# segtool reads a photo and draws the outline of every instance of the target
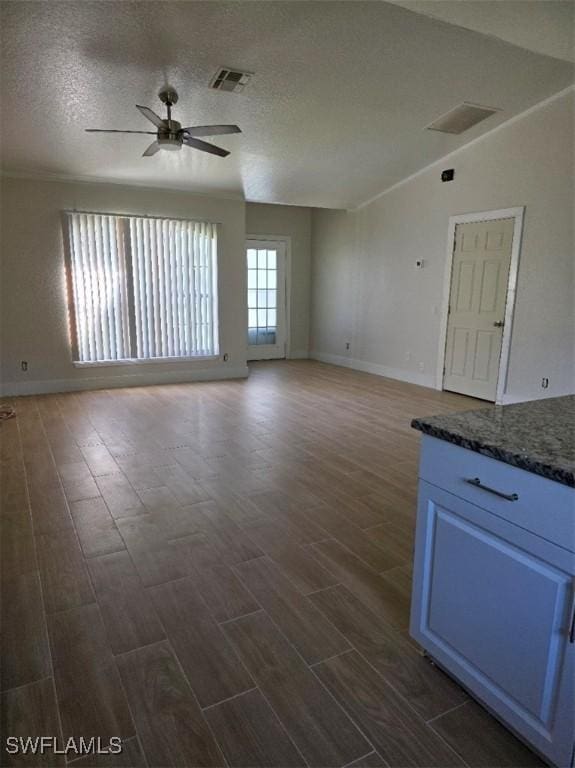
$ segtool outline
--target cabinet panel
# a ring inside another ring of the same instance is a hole
[[[496,682],[505,694],[515,699],[525,710],[548,726],[552,714],[550,708],[561,662],[558,645],[570,588],[569,577],[530,555],[522,552],[508,542],[438,505],[434,507],[434,529],[430,555],[434,562],[430,574],[430,594],[427,606],[427,631],[452,647],[483,676]]]
[[[468,502],[425,482],[420,481],[411,633],[434,658],[473,692],[511,727],[542,753],[559,765],[569,765],[572,745],[575,713],[573,682],[573,646],[567,640],[573,594],[573,558],[566,552]]]
[[[420,478],[548,540],[575,553],[575,492],[572,488],[483,455],[425,434],[422,439],[419,473]],[[465,481],[478,477],[483,484],[507,494],[517,493],[518,498],[514,501],[509,501]]]

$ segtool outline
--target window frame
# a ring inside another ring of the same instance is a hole
[[[67,306],[69,335],[69,344],[72,365],[77,368],[125,366],[156,364],[190,363],[197,360],[206,361],[215,361],[220,359],[221,340],[220,335],[219,300],[219,266],[221,223],[207,219],[201,219],[132,213],[117,213],[106,211],[93,211],[74,209],[62,209],[61,213]],[[158,221],[175,221],[190,224],[209,224],[215,228],[216,241],[213,266],[212,282],[214,290],[212,297],[213,335],[213,345],[215,349],[214,354],[199,354],[140,358],[136,357],[135,306],[135,295],[133,283],[133,257],[129,223],[129,219],[152,219]],[[120,220],[123,236],[123,243],[127,289],[130,352],[133,356],[128,358],[97,360],[79,360],[78,327],[74,289],[72,248],[69,225],[71,215],[107,216]]]

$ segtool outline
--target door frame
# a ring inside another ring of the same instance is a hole
[[[291,273],[292,251],[292,236],[272,234],[251,234],[247,233],[245,236],[244,257],[244,263],[246,259],[247,241],[262,241],[271,242],[276,241],[285,244],[285,304],[285,359],[291,358]],[[246,318],[246,329],[247,327],[247,316]],[[247,274],[247,265],[246,267],[246,276]]]
[[[444,282],[439,339],[438,360],[436,376],[436,389],[443,390],[449,308],[456,226],[462,224],[513,218],[514,224],[511,258],[508,279],[503,332],[498,374],[495,404],[502,404],[506,387],[512,332],[513,317],[516,295],[517,279],[522,240],[525,206],[454,215],[449,217],[447,244],[447,256],[444,277]]]

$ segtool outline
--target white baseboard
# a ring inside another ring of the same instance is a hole
[[[291,351],[288,357],[288,359],[309,359],[310,355],[308,351],[306,350],[294,350],[296,351]]]
[[[362,371],[380,376],[423,386],[430,388],[435,388],[435,378],[433,374],[428,374],[404,370],[360,360],[316,351],[312,351],[309,356],[313,359],[323,362]]]
[[[522,395],[504,394],[499,404],[503,405],[507,405],[531,401],[571,395],[575,394],[572,389],[568,390],[555,392],[539,391],[535,393]]]
[[[229,367],[219,366],[194,370],[149,371],[135,374],[101,376],[97,377],[80,377],[72,379],[43,380],[12,382],[4,382],[2,386],[2,396],[16,396],[55,393],[63,392],[149,385],[246,378],[249,373],[248,366]]]

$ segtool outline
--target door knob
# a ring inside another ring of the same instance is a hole
[[[496,321],[493,323],[494,327],[498,327],[499,328],[504,326],[504,321]]]

